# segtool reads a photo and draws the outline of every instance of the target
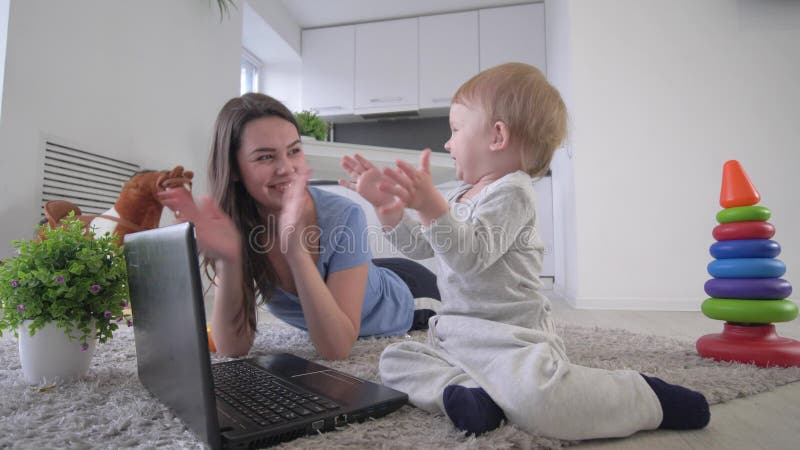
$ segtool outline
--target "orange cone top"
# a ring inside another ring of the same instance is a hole
[[[757,204],[760,200],[760,195],[739,162],[736,160],[730,160],[724,163],[720,199],[720,205],[724,208],[729,208],[743,206],[751,206]]]

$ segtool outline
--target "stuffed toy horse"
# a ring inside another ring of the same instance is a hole
[[[162,214],[163,206],[157,198],[156,193],[162,190],[187,185],[191,190],[193,171],[185,171],[182,166],[177,166],[173,169],[168,171],[144,171],[134,174],[124,186],[114,206],[103,214],[97,215],[83,215],[77,205],[65,200],[58,200],[50,201],[45,204],[45,212],[46,221],[51,227],[58,226],[61,220],[68,216],[70,212],[74,212],[76,218],[82,221],[86,225],[87,231],[92,230],[98,235],[102,235],[108,232],[119,236],[118,245],[122,244],[125,235],[129,233],[157,228]]]

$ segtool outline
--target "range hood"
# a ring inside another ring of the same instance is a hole
[[[375,113],[369,113],[359,114],[359,118],[360,117],[365,120],[376,119],[389,119],[404,118],[419,117],[420,115],[419,110],[407,110],[405,111],[395,111]]]
[[[317,113],[325,120],[330,123],[347,123],[384,120],[424,118],[441,117],[447,117],[449,114],[449,103],[447,106],[434,108],[418,108],[412,105],[411,108],[390,110],[384,109],[377,109],[373,111],[363,109],[354,111],[346,114],[331,114]]]

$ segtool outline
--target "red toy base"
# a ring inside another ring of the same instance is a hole
[[[722,361],[732,361],[755,365],[763,367],[776,366],[787,367],[796,366],[800,367],[800,341],[778,336],[773,325],[738,325],[730,323],[725,323],[723,332],[719,334],[711,334],[703,336],[696,341],[697,352],[703,357]]]

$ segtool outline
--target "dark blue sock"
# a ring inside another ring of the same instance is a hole
[[[642,375],[657,396],[661,405],[663,413],[663,419],[659,429],[676,429],[680,430],[691,429],[699,429],[705,427],[710,419],[709,406],[705,398],[701,393],[693,391],[681,386],[669,384],[658,378]]]
[[[446,386],[443,395],[443,401],[446,413],[456,427],[471,434],[479,435],[497,428],[505,418],[504,413],[482,388],[468,388],[456,385]]]

